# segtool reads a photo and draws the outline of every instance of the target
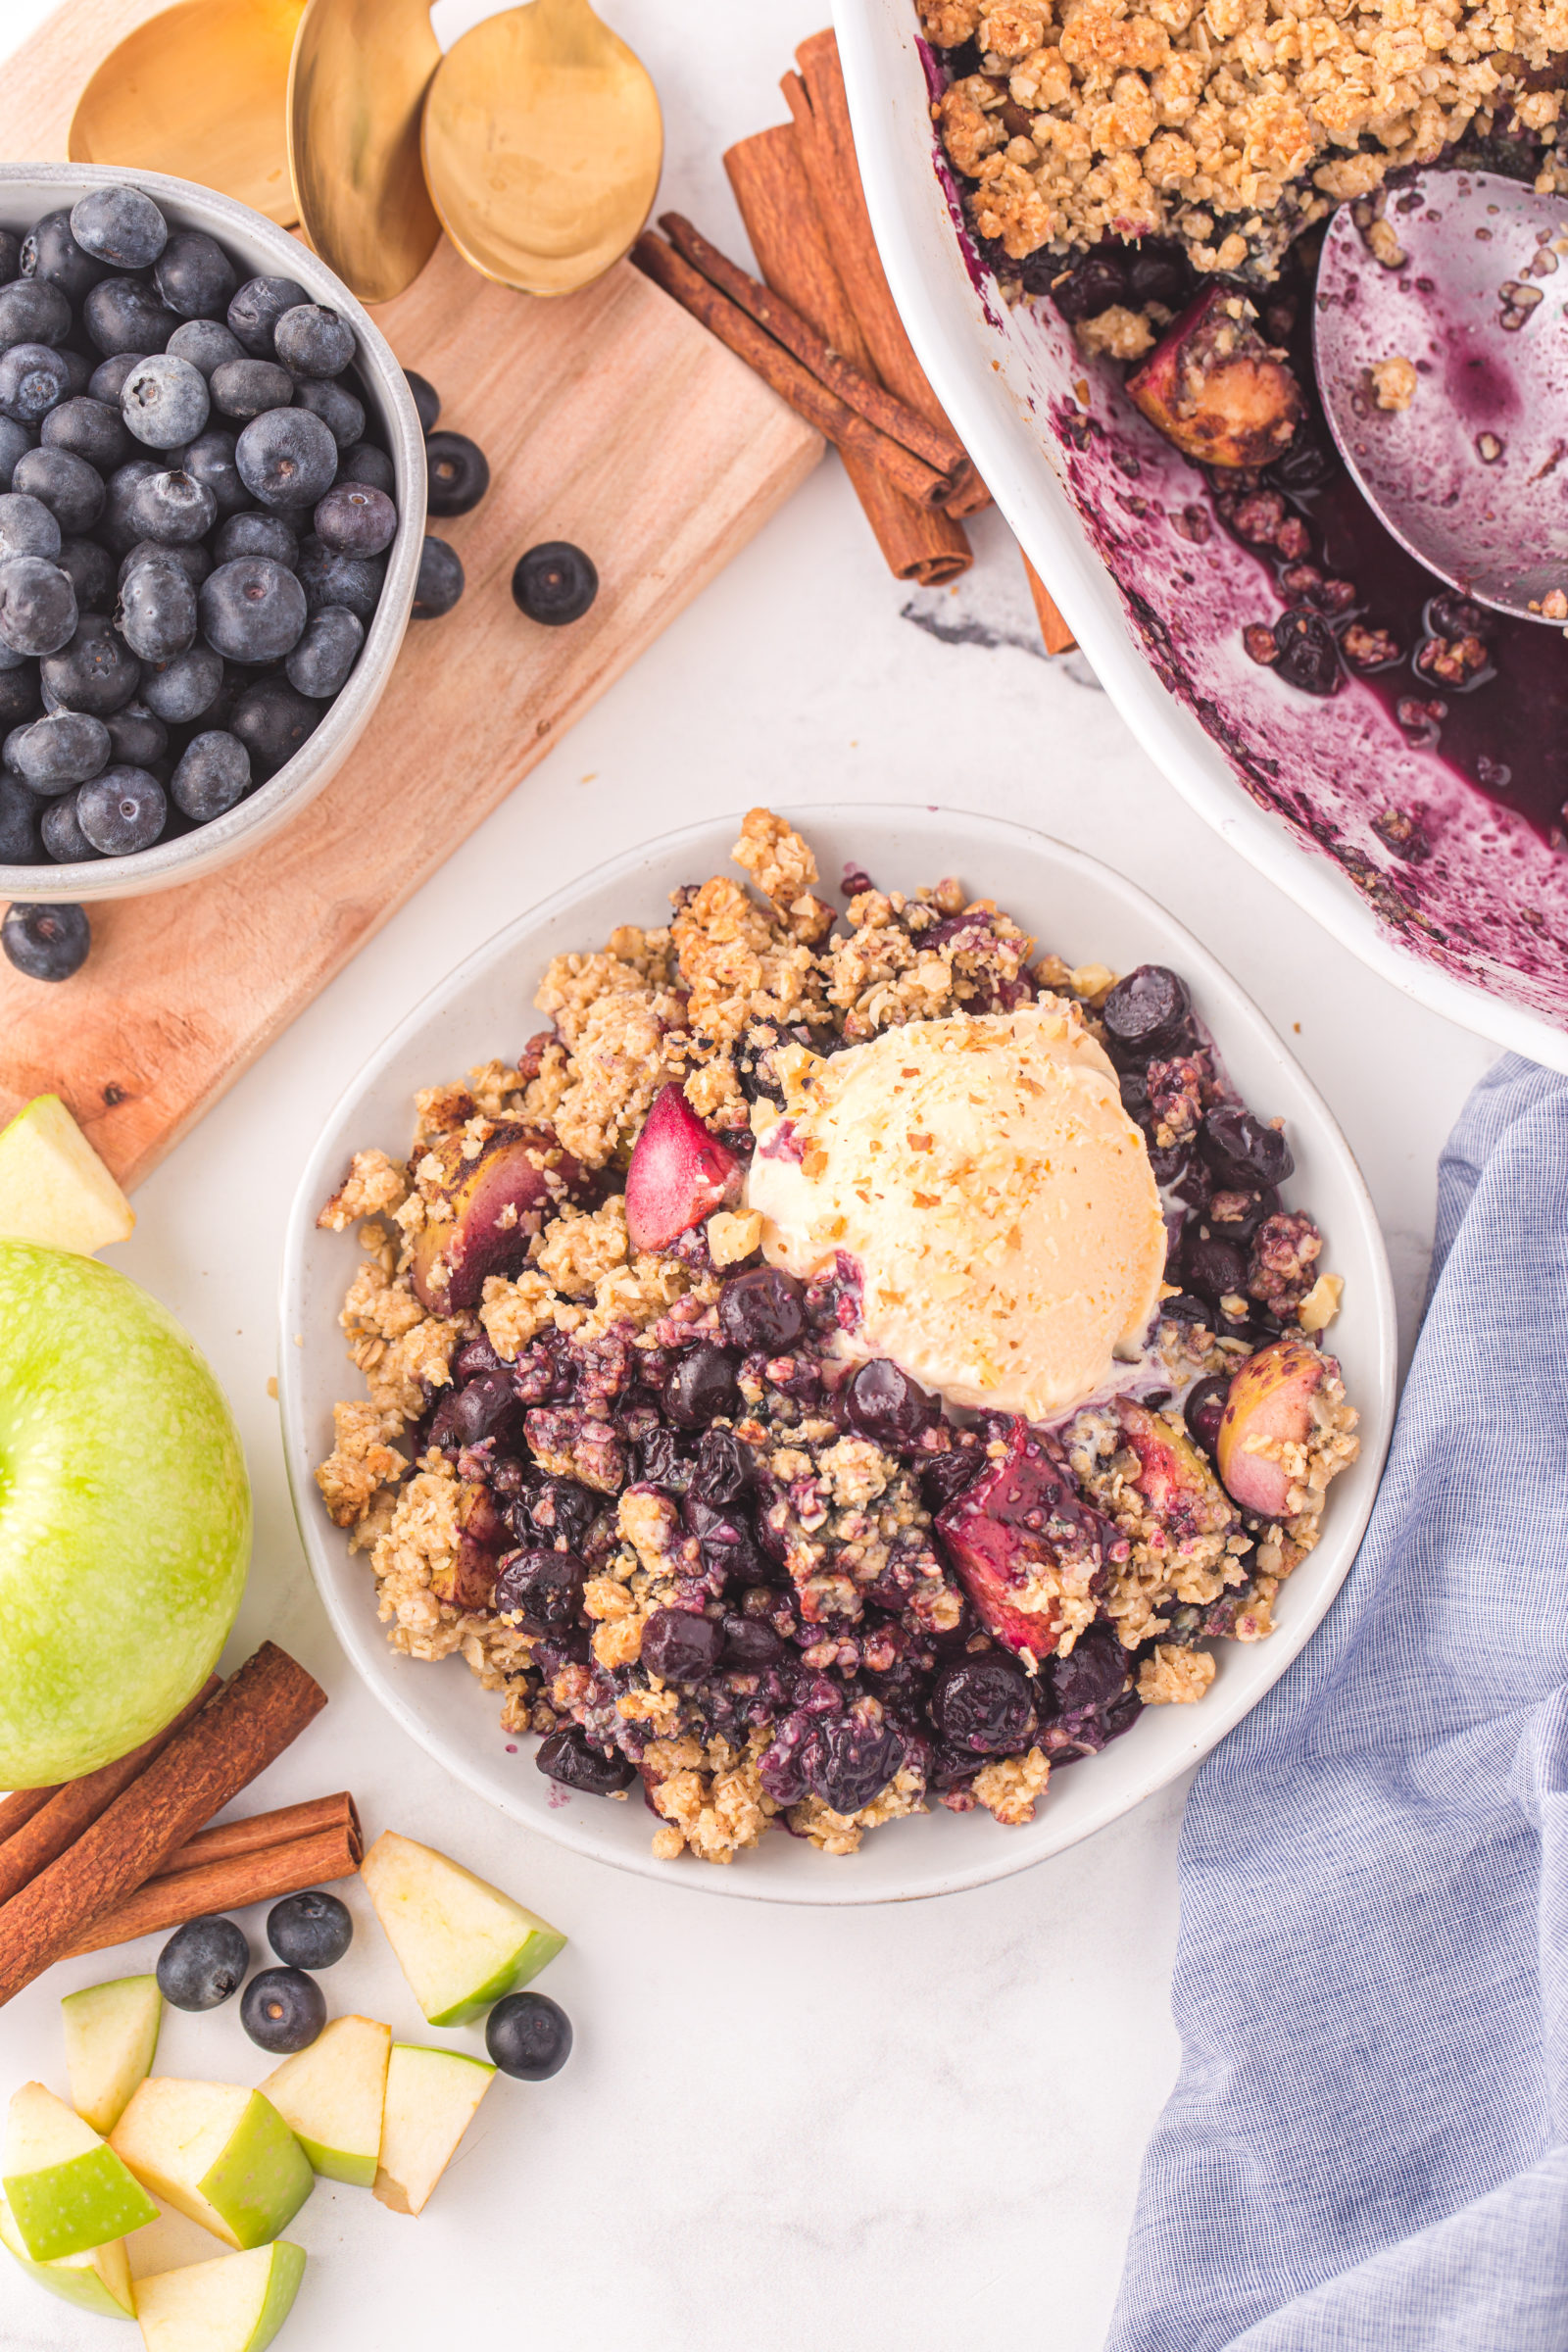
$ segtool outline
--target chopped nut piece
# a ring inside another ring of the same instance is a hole
[[[1401,356],[1395,356],[1373,364],[1368,370],[1372,392],[1378,409],[1391,412],[1402,412],[1410,409],[1418,383],[1417,372],[1413,363]]]

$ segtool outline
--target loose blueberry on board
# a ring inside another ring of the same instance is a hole
[[[315,1889],[287,1896],[272,1907],[267,1918],[267,1937],[279,1961],[292,1970],[319,1971],[332,1966],[346,1954],[353,1937],[353,1918],[344,1902],[326,1890]]]
[[[540,2082],[560,2073],[569,2055],[573,2040],[572,2027],[565,2013],[549,1997],[531,1990],[508,1994],[491,2009],[486,2024],[485,2035],[488,2054],[500,2071],[517,2080]]]
[[[247,1986],[242,1999],[240,2017],[245,2032],[258,2046],[273,2054],[290,2055],[312,2045],[318,2037],[326,2022],[326,2001],[313,1978],[294,1966],[264,1969]]]
[[[118,270],[138,270],[152,267],[164,252],[169,240],[168,223],[156,203],[142,191],[130,185],[118,184],[89,191],[71,208],[70,231],[80,251]]]
[[[165,791],[152,772],[124,763],[114,765],[77,790],[75,805],[77,821],[92,846],[107,857],[126,856],[151,846],[160,838],[167,820],[168,807]]]
[[[164,1997],[173,2006],[188,2011],[209,2010],[229,1999],[242,1984],[249,1965],[249,1947],[243,1932],[232,1920],[220,1916],[202,1916],[177,1929],[162,1949],[156,1967],[157,1981]]]
[[[405,369],[405,377],[416,408],[422,433],[427,437],[437,424],[441,409],[441,399],[435,389],[423,375],[412,369]]]
[[[429,514],[446,519],[470,512],[484,496],[490,484],[490,469],[482,451],[468,436],[447,431],[429,433],[426,442],[427,475],[427,506]]]
[[[412,612],[412,617],[422,619],[442,616],[453,609],[462,597],[466,583],[464,568],[455,551],[439,537],[428,535],[424,538]]]
[[[529,618],[548,626],[564,626],[584,616],[597,597],[599,582],[596,566],[582,550],[567,542],[546,542],[526,552],[519,560],[513,572],[512,592],[518,609]]]
[[[56,905],[13,902],[0,925],[0,946],[14,967],[29,978],[55,983],[71,978],[84,963],[91,945],[89,919],[81,906],[70,904]]]
[[[195,734],[181,755],[170,783],[170,796],[177,809],[197,823],[205,823],[227,811],[243,798],[251,783],[251,761],[246,748],[235,736],[221,729]]]

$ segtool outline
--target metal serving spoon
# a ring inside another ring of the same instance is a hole
[[[424,103],[422,146],[425,176],[436,213],[452,243],[476,270],[505,284],[535,294],[567,294],[599,277],[631,247],[653,209],[662,157],[662,119],[652,79],[630,49],[598,19],[588,0],[533,0],[481,22],[455,43],[440,63]]]
[[[419,133],[421,107],[442,54],[430,24],[429,0],[308,0],[295,43],[287,92],[288,162],[299,217],[316,251],[364,302],[378,303],[398,294],[420,272],[441,233],[422,178]]]
[[[1393,196],[1369,242],[1347,204],[1338,211],[1324,240],[1313,325],[1318,381],[1331,430],[1361,492],[1396,540],[1438,577],[1485,606],[1560,626],[1568,619],[1568,204],[1494,173],[1432,172]],[[1379,405],[1380,382],[1386,402],[1409,391],[1408,406]]]
[[[181,0],[134,29],[100,63],[77,102],[67,140],[70,161],[121,165],[170,172],[229,194],[288,227],[299,218],[289,180],[285,140],[285,107],[290,54],[305,0]]]

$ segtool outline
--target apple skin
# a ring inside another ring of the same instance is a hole
[[[395,2043],[390,2053],[381,2151],[372,2193],[392,2211],[418,2215],[442,2176],[498,2070],[492,2065],[460,2052]]]
[[[122,1274],[92,1259],[31,1244],[0,1240],[0,1788],[61,1784],[116,1759],[158,1732],[196,1693],[216,1663],[239,1603],[251,1547],[251,1500],[240,1439],[220,1387],[188,1337],[166,1309]]]
[[[263,2092],[230,2085],[151,2077],[135,2091],[109,2143],[144,2187],[237,2250],[250,2250],[276,2237],[315,2189],[315,2174],[295,2136]]]
[[[64,1997],[61,2008],[73,2106],[94,2130],[106,2135],[114,2128],[139,2082],[149,2074],[156,2052],[162,2017],[162,1998],[156,1976],[144,1975],[102,1984]]]
[[[22,2085],[12,2097],[7,2119],[0,2193],[4,2195],[17,2239],[29,2259],[43,2264],[108,2243],[158,2219],[158,2208],[113,2148],[43,2084],[32,2082]]]
[[[57,2297],[101,2317],[134,2319],[134,2294],[124,2241],[121,2238],[74,2256],[59,2258],[50,2262],[35,2262],[26,2255],[9,2209],[0,2197],[0,2239],[22,2269],[36,2284]]]
[[[204,2352],[263,2352],[277,2334],[294,2302],[307,2264],[303,2248],[280,2239],[263,2249],[246,2251],[146,2278],[137,2286],[138,2312],[147,2352],[164,2352],[200,2343]]]
[[[389,2027],[356,2014],[332,2020],[315,2043],[285,2060],[259,2087],[288,2124],[318,2175],[355,2185],[372,2186],[376,2174],[391,2034]]]

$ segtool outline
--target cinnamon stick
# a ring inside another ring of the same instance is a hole
[[[799,73],[785,75],[782,87],[794,122],[800,153],[832,251],[878,377],[890,392],[951,433],[953,429],[904,329],[878,252],[861,182],[836,37],[831,28],[809,38],[795,51]],[[971,514],[990,501],[977,476],[950,511]]]
[[[165,1747],[180,1729],[222,1685],[216,1673],[163,1731],[122,1758],[59,1788],[25,1825],[0,1844],[0,1904],[4,1903],[70,1847]]]
[[[949,479],[869,422],[800,365],[772,336],[655,233],[645,232],[631,249],[631,260],[760,375],[786,402],[845,453],[852,451],[872,465],[917,505],[936,507],[949,492]]]
[[[150,1883],[215,1862],[257,1854],[323,1831],[344,1831],[353,1842],[360,1838],[359,1820],[352,1795],[345,1790],[264,1813],[207,1827],[167,1859]]]
[[[27,1790],[19,1790],[0,1799],[0,1842],[7,1840],[58,1793],[58,1785]]]
[[[287,1653],[267,1642],[66,1851],[0,1908],[0,2006],[5,2003],[148,1880],[202,1826],[282,1752],[327,1701],[321,1689]]]
[[[1053,657],[1076,649],[1076,640],[1041,578],[1025,555],[1022,560],[1045,645],[1047,654]]]
[[[61,1957],[77,1957],[210,1914],[229,1912],[354,1876],[365,1851],[358,1819],[350,1802],[347,1815],[288,1840],[255,1850],[216,1856],[193,1868],[154,1877],[74,1937]]]
[[[774,289],[761,283],[725,257],[683,215],[666,212],[658,222],[678,253],[778,340],[822,383],[872,423],[947,477],[950,488],[942,503],[948,504],[960,476],[966,481],[971,470],[967,454],[956,438],[896,398],[875,379],[848,362]]]
[[[836,351],[863,374],[874,375],[874,364],[836,264],[804,169],[794,130],[781,124],[741,142],[725,152],[725,167],[764,280]],[[968,568],[972,559],[966,534],[947,514],[920,507],[901,496],[882,474],[845,450],[844,464],[891,570],[900,578],[930,586],[946,584]]]

